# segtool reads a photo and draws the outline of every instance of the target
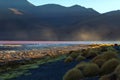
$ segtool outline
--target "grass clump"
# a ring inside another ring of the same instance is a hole
[[[97,59],[93,61],[92,62],[96,64],[100,67],[105,63],[105,59]]]
[[[102,76],[99,80],[120,80],[120,79],[118,79],[115,73],[110,73],[110,74]]]
[[[76,68],[82,71],[83,71],[83,70],[87,64],[86,62],[82,62],[78,64],[74,67]]]
[[[73,52],[69,55],[74,59],[77,58],[79,55],[79,53]]]
[[[98,66],[99,65],[97,65],[93,63],[89,63],[84,67],[83,72],[83,73],[86,77],[90,77],[97,76],[99,74],[100,70]]]
[[[100,67],[106,62],[106,59],[104,59],[103,55],[99,55],[95,57],[90,61],[96,64]]]
[[[90,61],[96,64],[100,67],[106,62],[106,59],[104,59],[103,55],[99,55],[95,57]]]
[[[118,59],[113,59],[109,60],[103,64],[103,66],[101,68],[101,73],[104,74],[108,74],[114,71],[115,69],[120,63]]]
[[[73,60],[74,59],[70,56],[69,56],[63,61],[66,63],[72,62]]]
[[[102,54],[95,57],[91,60],[94,64],[95,63],[100,67],[107,61],[114,58],[118,59],[118,54],[115,52],[111,51],[107,51]]]
[[[89,59],[91,59],[95,57],[102,52],[100,50],[99,48],[94,48],[92,49],[82,50],[81,53],[82,51],[81,55]]]
[[[74,67],[82,71],[83,75],[86,77],[90,77],[97,76],[99,74],[100,70],[100,68],[98,67],[99,66],[93,63],[88,63],[82,62],[84,63],[81,63],[75,66],[77,67]]]
[[[112,51],[106,51],[108,52],[104,52],[102,55],[103,58],[107,60],[106,61],[113,58],[118,58],[118,54],[116,52]]]
[[[105,76],[101,76],[99,80],[111,80],[108,75],[103,75]]]
[[[120,74],[120,63],[116,68],[114,72],[117,74]]]
[[[76,61],[80,62],[81,61],[85,60],[86,58],[80,55],[76,58]]]
[[[83,78],[84,77],[82,73],[79,69],[75,68],[70,70],[64,75],[63,80],[79,80]]]
[[[98,55],[98,51],[94,49],[90,49],[86,57],[91,59],[92,58],[96,57]]]
[[[81,56],[87,57],[88,51],[90,50],[86,49],[82,49],[81,52]]]
[[[116,68],[114,72],[116,74],[117,80],[120,80],[120,63]]]

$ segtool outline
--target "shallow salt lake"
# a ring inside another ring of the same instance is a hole
[[[0,50],[25,50],[40,49],[54,47],[60,47],[74,45],[79,45],[77,44],[81,45],[96,44],[120,44],[120,41],[0,41]],[[20,46],[15,46],[17,45],[22,45]],[[12,48],[11,46],[12,44]]]

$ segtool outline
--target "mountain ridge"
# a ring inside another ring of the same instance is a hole
[[[13,4],[12,1],[4,0],[5,1],[0,1],[6,3],[6,6],[4,3],[3,7],[1,4],[0,11],[3,13],[0,13],[0,40],[34,40],[49,41],[53,41],[60,40],[58,41],[69,40],[112,40],[113,38],[118,40],[120,36],[118,35],[119,33],[119,29],[120,23],[119,25],[120,17],[120,11],[114,11],[102,14],[91,8],[87,8],[77,5],[75,5],[68,7],[63,6],[55,4],[49,4],[38,6],[36,6],[32,4],[26,0],[21,0],[20,3],[15,3],[18,0],[13,0],[15,1]],[[7,3],[5,2],[8,1]]]

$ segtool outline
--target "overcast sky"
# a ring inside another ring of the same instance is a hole
[[[101,13],[108,12],[114,10],[119,10],[120,8],[120,0],[27,0],[30,2],[35,5],[40,6],[38,5],[51,4],[59,4],[64,6],[68,6],[77,5],[75,4],[83,6],[87,8],[92,8]]]

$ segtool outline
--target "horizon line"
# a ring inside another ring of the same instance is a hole
[[[70,6],[66,6],[61,4],[53,3],[49,3],[47,4],[37,5],[33,4],[34,6],[39,7],[41,7],[47,5],[57,5],[62,7],[69,8],[76,6],[82,7],[88,9],[92,9],[96,11],[101,14],[108,13],[109,12],[116,11],[120,10],[120,9],[111,10],[109,11],[101,12],[91,7],[87,7],[79,5],[80,4],[75,4]],[[29,1],[28,0],[28,2],[29,2]],[[32,4],[31,2],[30,3]]]

